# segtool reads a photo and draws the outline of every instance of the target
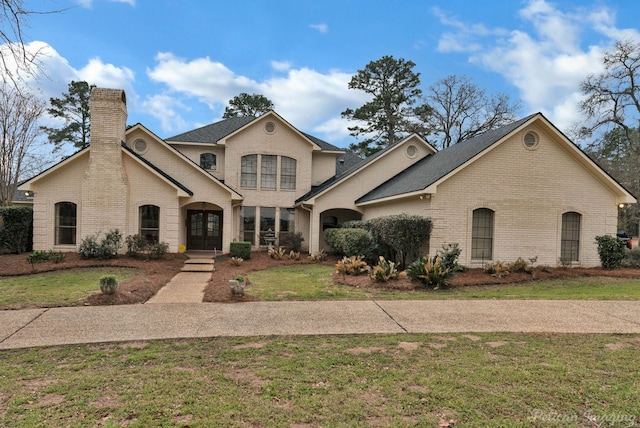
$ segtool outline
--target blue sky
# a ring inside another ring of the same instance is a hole
[[[340,117],[341,110],[357,107],[367,100],[366,95],[347,88],[350,77],[369,62],[388,54],[416,62],[415,71],[420,72],[423,89],[450,74],[465,74],[490,92],[506,92],[523,103],[522,116],[541,111],[564,132],[579,119],[576,107],[579,97],[579,83],[588,73],[599,71],[601,52],[619,38],[632,38],[640,42],[640,32],[634,26],[640,13],[640,2],[633,0],[526,0],[405,0],[401,1],[363,0],[274,0],[270,1],[166,0],[24,0],[27,7],[36,10],[66,9],[59,13],[32,16],[26,32],[30,47],[47,53],[41,62],[47,76],[30,82],[46,98],[60,96],[71,80],[84,80],[100,86],[126,89],[130,124],[139,122],[164,138],[219,120],[229,99],[242,92],[261,93],[274,101],[276,111],[298,128],[344,148],[355,140],[347,134],[348,123]]]

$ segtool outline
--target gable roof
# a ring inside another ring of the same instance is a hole
[[[423,191],[469,163],[475,158],[485,152],[492,147],[520,128],[536,119],[542,120],[551,128],[560,135],[583,160],[596,168],[599,172],[616,185],[621,191],[634,199],[632,195],[591,159],[540,113],[536,113],[496,129],[485,132],[474,137],[451,146],[421,160],[394,177],[388,180],[356,200],[356,204],[364,204],[388,198],[392,198]]]
[[[330,151],[343,152],[343,150],[327,142],[316,137],[298,130],[281,117],[275,111],[271,111],[259,117],[250,116],[229,118],[171,137],[164,139],[170,142],[186,142],[206,144],[218,144],[219,141],[231,135],[260,118],[267,115],[272,114],[276,116],[281,120],[317,146],[323,151]]]
[[[491,130],[451,146],[421,160],[394,177],[388,180],[356,200],[356,204],[418,191],[422,190],[467,162],[516,129],[533,118],[534,114],[497,129]]]
[[[296,204],[303,202],[319,195],[336,184],[353,175],[384,156],[412,138],[416,137],[434,152],[436,150],[425,140],[416,134],[413,134],[375,153],[364,159],[352,154],[348,153],[338,159],[338,164],[340,159],[344,159],[346,165],[342,167],[337,166],[335,175],[319,185],[314,187],[306,194],[302,196],[295,201]]]
[[[138,154],[134,150],[130,149],[123,141],[122,147],[127,153],[143,164],[149,168],[158,175],[165,179],[166,181],[170,182],[173,186],[178,188],[184,192],[189,196],[193,196],[193,192],[185,186],[166,173],[146,159]]]
[[[195,168],[229,192],[233,198],[238,200],[243,199],[243,196],[214,176],[205,170],[199,165],[175,148],[159,137],[143,125],[138,123],[127,129],[126,134],[130,133],[137,129],[139,129],[143,131],[153,138],[160,144],[175,154],[181,159]],[[142,159],[151,165],[153,165],[150,162],[143,158]],[[129,150],[130,150],[125,144],[124,146]]]

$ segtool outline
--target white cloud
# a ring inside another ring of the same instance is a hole
[[[328,32],[329,28],[327,24],[325,23],[320,23],[316,24],[313,24],[309,25],[309,27],[318,31],[323,34]]]
[[[153,95],[155,96],[148,97],[142,104],[143,109],[153,116],[159,119],[161,124],[161,128],[166,132],[176,132],[186,128],[187,124],[178,112],[178,110],[188,111],[189,109],[182,103],[178,100],[167,95]]]
[[[481,49],[482,45],[475,39],[481,37],[504,35],[507,31],[501,28],[491,29],[482,24],[473,24],[465,23],[454,17],[448,14],[438,7],[433,7],[431,10],[432,14],[437,17],[442,24],[449,27],[452,27],[453,31],[442,34],[438,43],[437,50],[444,53],[453,52],[473,52]]]
[[[289,69],[285,76],[274,76],[260,82],[235,73],[224,65],[205,57],[187,61],[179,58],[170,53],[161,53],[156,56],[157,63],[155,67],[148,70],[148,75],[155,81],[166,85],[166,92],[161,99],[163,104],[180,107],[182,98],[195,98],[206,105],[219,117],[229,99],[242,92],[263,94],[275,104],[275,110],[295,126],[304,131],[315,131],[329,134],[343,138],[348,136],[347,123],[335,120],[346,107],[356,107],[368,100],[368,96],[361,92],[348,89],[348,83],[353,75],[336,70],[332,70],[324,74],[308,68]],[[165,122],[162,109],[156,108],[149,112],[162,121],[165,132],[175,132],[175,121],[187,122],[179,116],[179,108],[172,108],[169,113],[174,120]],[[150,106],[155,104],[149,99]]]
[[[271,61],[271,66],[274,70],[279,71],[287,71],[291,69],[292,65],[290,62],[286,61]]]
[[[606,45],[589,45],[584,41],[587,32],[593,31],[606,37],[601,42],[609,43],[624,34],[639,40],[637,29],[622,30],[615,28],[615,13],[604,7],[594,7],[590,9],[579,7],[561,11],[556,5],[545,0],[529,0],[519,14],[524,22],[532,25],[533,31],[529,33],[521,30],[513,30],[506,34],[503,30],[486,30],[481,27],[460,22],[440,13],[440,20],[455,30],[441,35],[440,44],[442,52],[469,52],[471,62],[501,75],[517,88],[529,112],[542,111],[561,129],[567,131],[581,118],[577,105],[581,98],[580,83],[590,73],[597,73],[601,68],[601,57]],[[465,30],[465,27],[478,30]],[[485,37],[491,34],[498,37]]]

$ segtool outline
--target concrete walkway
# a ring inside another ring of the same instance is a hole
[[[183,268],[175,277],[145,303],[150,304],[177,303],[202,303],[204,296],[204,290],[210,279],[214,268],[214,260],[211,258],[191,258],[186,260]]]
[[[229,336],[294,335],[397,333],[510,332],[595,333],[640,333],[640,301],[453,300],[439,301],[332,301],[310,302],[249,302],[233,304],[215,303],[181,303],[59,308],[12,311],[0,311],[0,349],[87,343]]]

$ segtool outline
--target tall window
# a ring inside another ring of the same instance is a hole
[[[160,223],[159,219],[160,207],[153,205],[144,205],[139,207],[139,234],[145,238],[150,243],[159,243],[159,233]]]
[[[246,155],[241,157],[241,187],[252,188],[257,188],[257,155]]]
[[[255,242],[256,207],[248,206],[242,206],[240,212],[240,236],[243,241],[249,242],[253,245]]]
[[[562,215],[561,246],[561,255],[560,253],[561,260],[572,261],[579,261],[580,228],[581,218],[581,214],[574,212],[567,212]]]
[[[261,155],[261,189],[276,189],[277,163],[277,156],[273,155]]]
[[[275,234],[275,217],[276,207],[260,207],[260,235],[261,245],[265,245],[268,243],[264,239],[265,234],[270,230]]]
[[[292,190],[296,190],[296,160],[290,157],[283,156],[281,159],[281,166],[280,187],[281,189]]]
[[[216,168],[216,155],[212,153],[204,153],[200,155],[200,165],[203,169],[208,170],[215,170]]]
[[[477,260],[492,260],[494,217],[494,211],[484,208],[473,210],[472,227],[472,249],[471,258]]]
[[[71,202],[60,202],[55,205],[55,245],[76,245],[77,205]]]
[[[280,208],[279,230],[282,234],[282,232],[294,232],[294,222],[295,216],[294,217],[295,208]]]

